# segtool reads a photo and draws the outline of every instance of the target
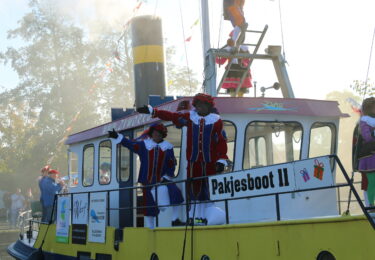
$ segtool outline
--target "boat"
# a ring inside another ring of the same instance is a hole
[[[295,98],[288,76],[280,46],[269,46],[264,54],[257,54],[267,27],[262,30],[249,32],[259,33],[260,37],[252,53],[228,52],[222,49],[206,49],[205,92],[214,96],[216,107],[224,123],[228,147],[229,164],[224,173],[205,177],[210,186],[210,199],[224,214],[223,223],[200,226],[171,226],[171,207],[158,214],[154,230],[144,227],[143,205],[140,200],[142,189],[136,182],[140,163],[135,155],[108,137],[108,131],[114,129],[129,138],[138,138],[148,126],[161,120],[135,112],[123,112],[111,122],[71,135],[67,138],[69,165],[69,192],[55,195],[56,222],[42,223],[36,220],[31,220],[27,231],[21,234],[20,239],[8,247],[8,253],[16,259],[103,259],[107,260],[124,259],[166,260],[183,259],[217,260],[264,259],[268,260],[303,259],[331,260],[336,259],[371,259],[375,257],[374,221],[370,212],[372,208],[364,205],[349,175],[337,155],[340,119],[349,116],[340,111],[337,102],[331,101]],[[215,57],[260,59],[272,61],[278,81],[272,88],[281,90],[283,98],[257,97],[230,97],[218,96],[223,80],[217,85]],[[176,128],[169,122],[162,122],[168,127],[168,141],[173,144],[177,162],[174,181],[184,193],[187,180],[186,165],[186,128]],[[337,189],[348,188],[362,211],[359,215],[344,214],[341,209]],[[182,97],[175,99],[151,97],[157,108],[174,112],[179,110],[182,104],[192,103],[192,97]],[[135,60],[140,59],[138,69],[155,69],[151,63],[160,63],[160,55],[153,55],[153,61],[141,57],[145,50],[142,44],[132,47],[137,48]],[[185,201],[180,210],[180,218],[186,220],[188,208],[194,206]],[[100,179],[102,162],[110,163],[105,182]],[[141,105],[150,94],[143,89],[136,95]],[[345,183],[336,183],[338,174],[344,177]],[[155,51],[162,49],[154,46]]]

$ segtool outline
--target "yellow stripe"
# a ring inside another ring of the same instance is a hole
[[[133,50],[134,64],[147,63],[155,62],[164,63],[163,46],[159,45],[141,45],[143,46],[138,46],[133,48]]]

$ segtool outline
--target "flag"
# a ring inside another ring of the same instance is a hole
[[[198,19],[191,25],[190,29],[191,29],[199,23],[199,19]]]

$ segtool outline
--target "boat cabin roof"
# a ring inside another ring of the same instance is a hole
[[[341,117],[348,117],[348,115],[341,113],[337,101],[316,100],[288,98],[260,98],[238,97],[215,97],[215,106],[220,114],[244,114],[249,115],[254,114],[271,114],[319,117],[332,117],[336,118]],[[135,128],[144,125],[150,124],[160,120],[157,118],[152,118],[148,115],[144,114],[134,113],[118,120],[107,123],[81,132],[70,135],[65,142],[68,145],[76,143],[106,135],[109,130],[115,129],[118,131],[122,131]],[[178,104],[182,101],[187,100],[191,102],[193,97],[184,97],[163,104],[157,107],[164,110],[173,111],[177,111]]]

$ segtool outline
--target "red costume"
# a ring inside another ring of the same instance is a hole
[[[187,172],[189,178],[216,174],[216,163],[221,161],[222,162],[227,159],[227,146],[226,139],[223,133],[223,123],[218,114],[210,113],[205,116],[201,116],[194,110],[184,113],[172,112],[155,109],[153,111],[153,117],[157,117],[163,120],[171,121],[178,127],[187,126],[187,141],[186,156],[188,163]],[[192,200],[209,200],[208,191],[207,180],[202,181],[194,181],[192,186],[190,187],[190,195]],[[214,105],[212,97],[205,94],[197,94],[193,101],[193,106],[199,101],[208,103]]]
[[[243,75],[246,74],[243,82],[240,88],[249,88],[253,87],[251,82],[252,78],[250,69],[247,69],[248,64],[249,66],[250,59],[236,59],[238,58],[230,60],[231,63],[230,70],[227,75],[222,86],[223,89],[232,90],[237,88],[240,82]],[[223,57],[217,57],[215,62],[221,65],[222,65],[226,63],[228,59]],[[246,47],[241,45],[239,52],[242,53],[248,53],[248,51]],[[226,67],[227,70],[229,65],[229,61]],[[229,81],[231,82],[226,82]]]

